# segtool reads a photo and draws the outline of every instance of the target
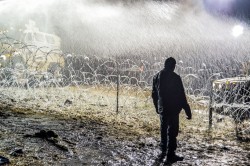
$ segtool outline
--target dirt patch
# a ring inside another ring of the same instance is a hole
[[[148,134],[141,134],[124,127],[123,131],[120,127],[116,125],[112,127],[111,124],[82,117],[73,119],[62,118],[60,119],[54,116],[50,115],[34,113],[24,114],[20,110],[17,112],[8,108],[5,108],[0,110],[0,121],[1,125],[0,136],[1,140],[0,145],[0,155],[10,158],[11,165],[163,165],[163,163],[156,163],[157,156],[160,152],[158,147],[159,141],[159,135],[148,132]],[[250,162],[249,153],[249,149],[242,149],[243,144],[232,141],[220,139],[210,139],[207,137],[199,136],[200,132],[194,135],[194,131],[182,130],[179,136],[179,144],[178,153],[185,156],[184,161],[172,165],[246,165]],[[29,137],[42,131],[53,131],[58,137],[59,144],[66,148],[62,149],[52,142],[40,137]],[[16,149],[22,149],[23,154],[16,156],[10,154]]]
[[[98,89],[79,88],[65,87],[66,88],[33,89],[28,90],[15,88],[2,89],[0,97],[1,101],[0,106],[0,155],[9,158],[12,165],[90,165],[164,165],[157,162],[157,155],[160,153],[159,148],[159,119],[153,108],[151,101],[141,93],[129,96],[121,95],[121,103],[118,115],[114,110],[114,103],[115,99],[113,95],[109,90],[104,88]],[[185,157],[184,161],[173,165],[246,165],[250,162],[249,143],[244,143],[235,141],[235,131],[233,127],[233,123],[228,117],[214,116],[212,130],[208,131],[208,114],[207,109],[200,106],[197,108],[193,109],[193,117],[192,121],[187,121],[183,112],[180,116],[180,128],[178,149],[177,153]]]

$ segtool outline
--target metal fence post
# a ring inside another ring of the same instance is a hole
[[[212,109],[213,108],[209,107],[209,129],[211,129],[212,125]]]
[[[212,116],[213,112],[212,103],[212,98],[213,92],[211,87],[210,91],[210,95],[209,104],[208,110],[209,108],[209,118],[208,116],[209,120],[209,131],[211,129],[212,125]]]
[[[118,73],[117,78],[117,89],[116,102],[116,112],[118,115],[119,111],[119,88],[120,82],[119,84],[120,79],[120,75]]]
[[[120,80],[120,76],[119,72],[117,58],[116,61],[116,71],[117,69],[116,74],[117,78],[116,82],[117,80],[116,84],[117,82],[117,87],[116,92],[117,90],[116,97],[116,112],[118,115],[119,111],[119,94]]]

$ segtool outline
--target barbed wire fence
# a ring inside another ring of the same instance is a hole
[[[126,114],[133,113],[137,111],[142,114],[138,115],[144,117],[144,122],[149,117],[147,110],[153,112],[151,97],[152,78],[163,66],[164,61],[166,57],[153,58],[140,56],[124,55],[106,58],[93,55],[76,55],[66,54],[59,50],[48,50],[47,48],[28,45],[11,38],[1,33],[0,38],[0,62],[1,66],[0,71],[0,93],[2,102],[5,103],[10,101],[19,106],[26,108],[31,108],[39,112],[46,110],[51,112],[62,111],[70,111],[75,110],[79,112],[84,111],[91,114],[112,113]],[[225,135],[232,134],[231,130],[234,125],[238,139],[250,134],[249,113],[249,84],[240,83],[240,86],[234,86],[215,91],[212,84],[215,80],[239,76],[244,76],[244,70],[242,70],[242,64],[246,61],[250,61],[246,57],[238,58],[233,57],[222,60],[213,58],[198,58],[194,56],[182,57],[174,56],[178,60],[176,71],[182,78],[189,100],[193,107],[195,116],[198,124],[197,128],[202,125],[208,128],[209,121],[214,131],[229,131]],[[134,122],[135,120],[141,117],[134,117]]]

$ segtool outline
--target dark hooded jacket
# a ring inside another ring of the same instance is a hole
[[[189,104],[187,102],[183,85],[180,76],[171,70],[163,69],[158,73],[154,76],[153,81],[152,97],[156,110],[157,113],[163,115],[172,116],[179,115],[180,112],[183,108],[185,111],[187,116],[191,118],[191,112]]]

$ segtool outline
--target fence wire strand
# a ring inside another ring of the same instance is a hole
[[[155,114],[151,98],[152,77],[163,67],[164,57],[156,59],[154,58],[143,58],[143,56],[137,56],[126,55],[115,58],[103,58],[93,55],[78,55],[66,54],[59,50],[49,50],[46,48],[27,45],[1,34],[0,39],[1,68],[0,69],[0,93],[2,102],[9,100],[13,101],[17,105],[27,108],[32,108],[39,112],[45,110],[56,110],[60,111],[65,110],[74,110],[79,112],[83,111],[91,113],[113,113],[119,109],[119,114],[135,113],[134,122],[140,116],[150,119],[149,113]],[[179,57],[175,57],[178,61],[176,68],[176,72],[181,76],[190,102],[192,106],[194,114],[197,119],[199,124],[208,124],[209,119],[209,101],[212,100],[210,104],[213,108],[213,119],[212,124],[215,131],[223,131],[228,130],[230,135],[233,131],[228,129],[237,128],[237,136],[244,135],[250,136],[250,126],[249,119],[250,115],[249,100],[249,85],[243,84],[239,86],[230,87],[231,89],[224,88],[224,90],[212,91],[212,85],[213,81],[224,78],[239,76],[243,76],[242,64],[246,61],[245,57],[239,58],[232,57],[224,60],[212,58]],[[119,85],[119,93],[117,96],[117,85]],[[149,119],[143,122],[151,123]],[[156,123],[156,119],[152,120]]]

